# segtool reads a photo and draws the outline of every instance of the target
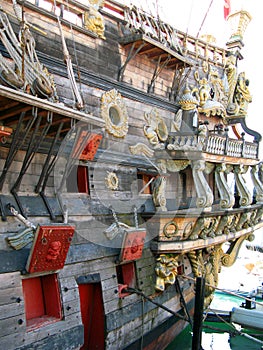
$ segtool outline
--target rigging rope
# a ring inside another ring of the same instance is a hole
[[[178,313],[173,311],[166,307],[164,305],[157,302],[152,299],[142,292],[142,291],[135,288],[128,287],[122,290],[124,291],[122,292],[127,293],[134,293],[141,296],[145,299],[157,306],[163,309],[168,312],[174,316],[175,316],[182,320],[189,322],[188,318],[185,317]]]
[[[192,15],[193,4],[194,0],[192,0],[190,11],[189,15],[188,20],[186,31],[186,36],[187,38],[189,27],[189,25]]]
[[[70,30],[72,38],[74,54],[76,62],[77,70],[78,80],[80,89],[80,93],[82,97],[82,101],[83,100],[82,91],[81,79],[80,68],[79,66],[77,54],[76,47],[75,39],[72,26],[72,24],[70,21]],[[67,4],[67,8],[69,12],[69,4],[68,0],[66,0]]]
[[[200,27],[196,37],[198,38],[201,30],[203,26],[209,12],[213,2],[213,0],[211,0],[210,4],[205,15]]]
[[[220,315],[215,312],[215,310],[209,309],[209,310],[213,312],[220,321],[226,324],[230,327],[232,328],[232,330],[228,330],[224,329],[224,332],[226,332],[230,334],[231,335],[238,335],[243,336],[251,340],[261,344],[263,345],[263,341],[254,337],[255,335],[253,334],[254,336],[245,333],[239,330],[231,323],[226,322]],[[222,329],[208,325],[204,325],[205,328],[208,328],[214,330],[223,332],[222,331]],[[257,334],[257,336],[261,336],[261,334]]]
[[[75,100],[76,106],[79,110],[83,109],[84,105],[83,100],[76,83],[75,77],[71,60],[64,35],[63,32],[61,23],[59,15],[57,15],[57,20],[62,42],[62,46],[63,50],[64,58],[67,68],[68,75],[71,85],[73,95]],[[54,6],[56,10],[56,0],[54,0]]]

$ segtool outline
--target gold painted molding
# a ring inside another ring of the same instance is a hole
[[[128,131],[128,115],[127,111],[126,106],[120,93],[116,89],[112,89],[104,93],[101,98],[101,115],[105,122],[105,127],[108,132],[116,137],[125,137]]]

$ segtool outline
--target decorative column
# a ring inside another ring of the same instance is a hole
[[[228,209],[233,207],[235,200],[234,195],[228,185],[225,176],[226,169],[226,165],[224,164],[220,164],[216,166],[215,175],[215,177],[216,185],[219,191],[221,200],[220,201],[220,205],[222,209]]]
[[[233,167],[235,168],[234,169],[235,181],[240,198],[239,203],[241,207],[245,207],[250,205],[252,202],[252,198],[251,194],[246,185],[245,179],[244,179],[242,175],[246,173],[248,169],[248,166],[238,165]]]
[[[156,208],[156,211],[167,211],[166,204],[166,194],[165,196],[166,188],[166,177],[165,175],[166,171],[166,167],[165,160],[161,160],[158,165],[158,167],[160,171],[160,175],[154,180],[153,185],[153,201]]]
[[[197,193],[197,199],[196,204],[198,208],[208,209],[211,208],[214,199],[212,191],[209,186],[203,172],[205,169],[205,161],[202,160],[192,161],[192,170],[194,182]]]
[[[255,188],[256,194],[256,202],[259,203],[263,203],[263,185],[260,180],[259,177],[259,167],[258,165],[251,167],[251,177]]]

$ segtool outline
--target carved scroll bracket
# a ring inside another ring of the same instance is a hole
[[[236,260],[238,256],[239,251],[243,242],[246,240],[252,241],[254,238],[254,234],[250,233],[247,234],[240,237],[236,240],[232,242],[231,243],[229,248],[226,253],[222,255],[221,261],[223,266],[229,267],[233,265]]]
[[[205,161],[202,160],[192,161],[192,169],[193,177],[198,198],[196,204],[198,208],[205,208],[207,209],[211,207],[213,202],[213,194],[208,184],[204,175],[204,170],[205,172],[206,166]]]
[[[190,163],[190,161],[188,160],[172,160],[168,159],[167,161],[166,159],[166,166],[169,171],[174,172],[178,172],[185,169]]]
[[[216,168],[215,175],[215,179],[217,187],[219,191],[221,200],[220,199],[220,204],[221,208],[226,209],[232,208],[234,204],[235,200],[234,195],[231,191],[227,183],[225,176],[226,167],[225,164],[218,164]]]
[[[251,167],[251,176],[256,192],[256,199],[257,203],[263,203],[263,185],[259,179],[259,167],[258,165]]]
[[[244,177],[243,178],[242,174],[245,174],[248,168],[247,166],[237,165],[238,166],[234,166],[234,170],[235,180],[238,192],[240,196],[240,200],[239,203],[241,207],[245,207],[251,204],[252,202],[252,197],[250,192],[248,188],[247,187]]]

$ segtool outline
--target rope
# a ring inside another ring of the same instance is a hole
[[[243,332],[240,331],[231,323],[226,322],[222,317],[213,310],[212,309],[208,309],[211,311],[217,316],[219,320],[220,320],[226,324],[234,330],[230,331],[232,330],[224,330],[224,332],[226,332],[230,334],[231,335],[238,335],[243,336],[249,339],[258,343],[263,344],[263,340],[262,342],[261,340],[253,337],[256,336],[260,336],[263,334],[256,334],[252,336]],[[204,323],[204,327],[207,328],[218,331],[221,331],[222,333],[222,329],[208,325],[205,325]]]
[[[80,93],[82,97],[82,101],[83,99],[82,89],[81,80],[81,76],[80,69],[78,61],[77,53],[76,48],[75,39],[72,26],[72,24],[70,21],[70,31],[72,38],[74,54],[77,68],[77,73],[80,90]],[[68,0],[67,1],[67,8],[69,12],[69,5]]]
[[[175,316],[180,319],[185,321],[189,322],[188,318],[185,317],[176,312],[173,311],[161,304],[153,300],[149,297],[146,295],[141,291],[137,289],[129,287],[128,287],[122,292],[133,293],[134,293],[141,296],[150,302],[168,312],[174,316]]]
[[[213,2],[213,0],[211,0],[210,4],[205,15],[200,27],[199,30],[197,34],[197,38],[198,38],[201,30],[203,26],[208,14]]]
[[[193,4],[194,0],[192,0],[191,7],[188,20],[186,32],[186,36],[187,38],[189,27],[189,25],[192,15]]]
[[[72,93],[75,100],[76,106],[79,110],[83,109],[84,105],[81,94],[80,93],[77,86],[75,78],[72,64],[68,49],[66,43],[65,37],[64,36],[62,27],[59,15],[57,15],[57,20],[60,33],[62,42],[62,46],[64,58],[66,64],[68,75],[71,85]],[[54,0],[54,6],[56,9],[56,0]]]

